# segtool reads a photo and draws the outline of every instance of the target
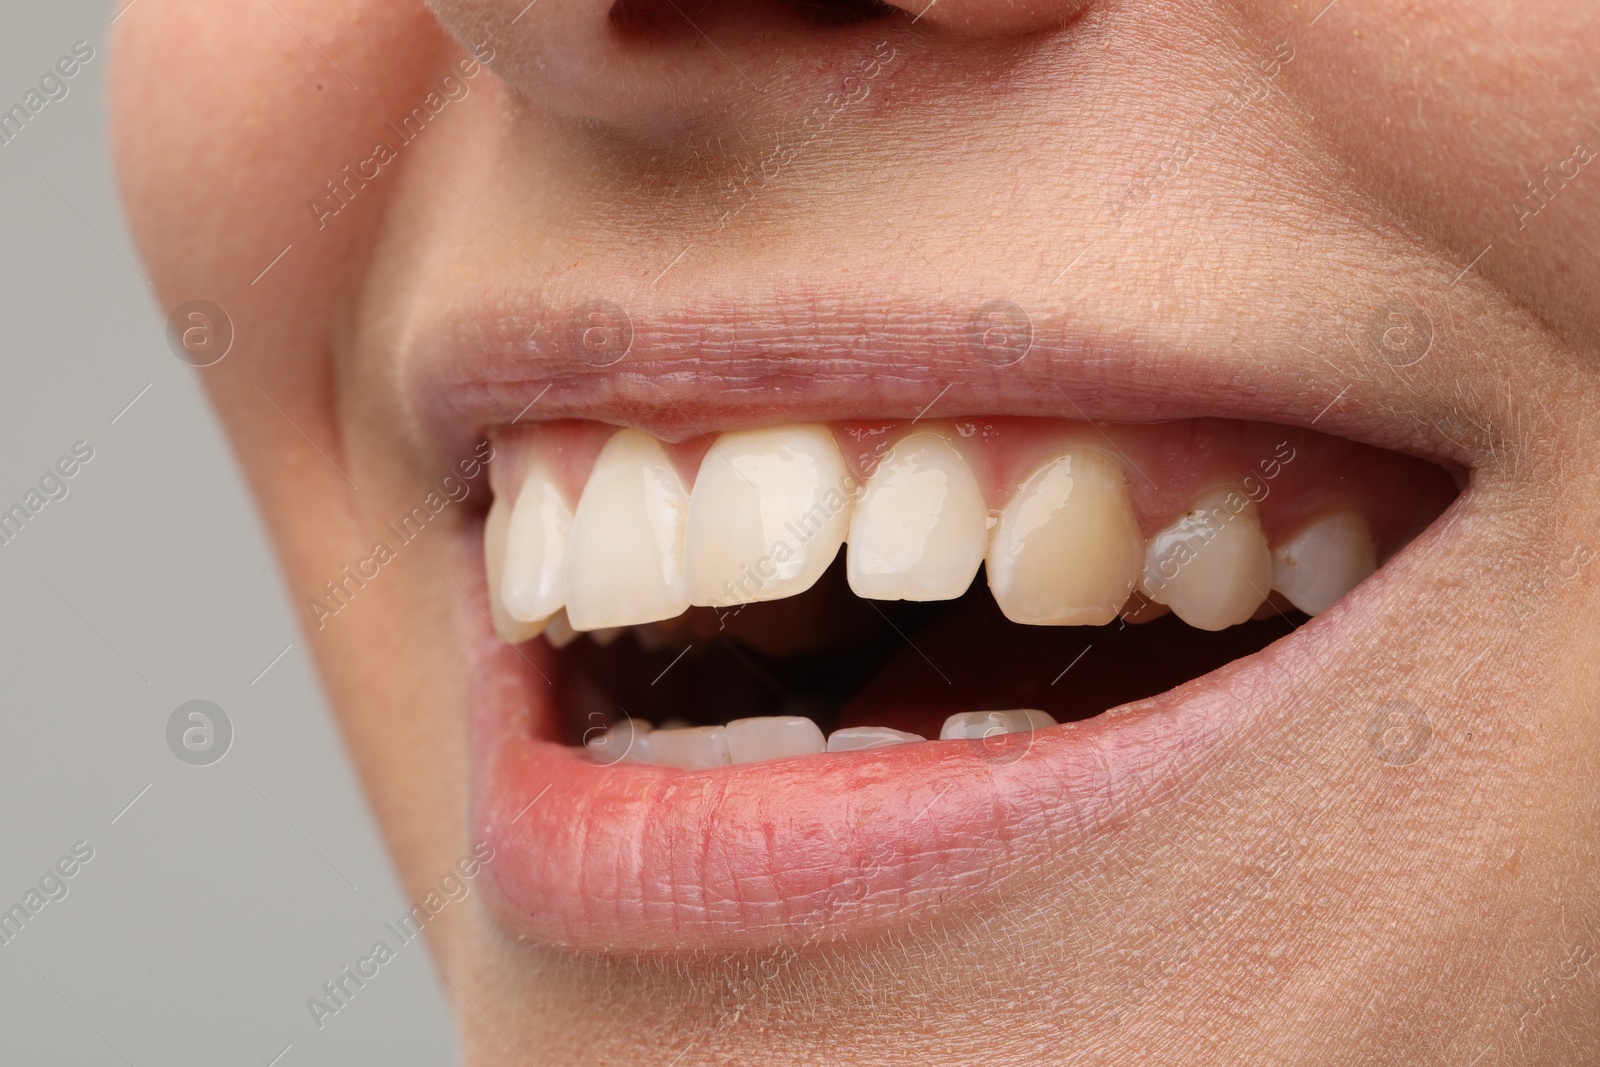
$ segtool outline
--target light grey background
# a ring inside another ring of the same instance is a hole
[[[409,945],[318,1031],[305,1000],[385,935],[382,924],[408,910],[327,711],[253,507],[192,371],[173,356],[115,200],[106,139],[107,24],[125,0],[7,0],[0,15],[0,109],[13,105],[76,40],[87,40],[97,52],[62,100],[49,103],[0,154],[0,509],[10,508],[79,439],[93,445],[94,457],[0,554],[0,911],[19,903],[49,867],[82,839],[95,855],[0,953],[0,1063],[81,1065],[454,1063],[454,1038],[426,950]],[[211,767],[185,765],[166,746],[167,717],[189,699],[213,700],[234,723],[232,750]],[[140,18],[137,0],[120,18]]]

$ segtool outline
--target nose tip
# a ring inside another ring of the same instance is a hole
[[[718,111],[778,87],[790,88],[808,72],[847,62],[852,51],[866,52],[889,34],[917,34],[927,48],[943,41],[958,49],[964,39],[1024,35],[1064,28],[1090,0],[493,0],[428,0],[441,23],[467,47],[489,46],[495,73],[530,100],[557,113],[619,126],[647,126]]]

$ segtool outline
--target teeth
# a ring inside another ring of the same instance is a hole
[[[567,618],[566,613],[563,609],[550,618],[544,631],[545,640],[554,648],[561,649],[572,643],[579,635],[572,627]]]
[[[1376,570],[1376,550],[1365,517],[1356,512],[1341,511],[1318,518],[1273,552],[1273,588],[1289,599],[1296,607],[1310,615],[1316,615],[1330,607]]]
[[[830,431],[821,425],[722,434],[702,461],[689,507],[686,576],[688,601],[699,606],[725,606],[790,597],[811,587],[837,555],[850,524],[850,492],[855,486]]]
[[[870,477],[850,523],[847,568],[849,584],[858,597],[881,600],[931,601],[956,599],[966,592],[982,563],[988,540],[988,511],[975,477],[960,452],[938,433],[921,432],[901,440]]]
[[[565,605],[565,565],[573,518],[572,511],[544,463],[535,463],[528,470],[510,513],[504,559],[504,570],[500,585],[504,605],[511,617],[530,622],[548,618]]]
[[[694,727],[666,724],[656,730],[647,721],[628,719],[611,725],[603,733],[585,739],[584,747],[594,761],[601,764],[632,763],[699,769],[816,754],[861,751],[926,740],[920,735],[882,727],[852,727],[835,731],[826,741],[814,721],[802,716],[777,716],[737,719],[726,726]],[[1005,716],[1006,732],[1029,728],[1028,721],[1051,726],[1055,721],[1041,712],[977,713],[985,718],[995,715]]]
[[[655,764],[693,770],[711,768],[731,763],[728,741],[728,728],[720,726],[664,728],[650,733],[650,757]]]
[[[1140,591],[1150,599],[1169,606],[1186,624],[1213,632],[1249,620],[1262,603],[1273,581],[1273,560],[1253,503],[1238,487],[1212,490],[1197,500],[1189,513],[1157,533],[1147,544]]]
[[[526,622],[513,618],[504,605],[501,594],[505,564],[507,534],[511,519],[511,506],[502,498],[496,498],[491,505],[485,524],[484,543],[487,588],[492,622],[501,639],[509,643],[520,643],[538,635],[545,627],[544,621]]]
[[[822,753],[827,749],[823,734],[811,719],[801,716],[772,716],[747,718],[731,721],[726,728],[726,746],[729,760],[736,764],[772,759]]]
[[[850,727],[836,730],[827,737],[826,752],[837,753],[870,750],[926,740],[921,735],[883,727]]]
[[[1073,448],[1036,471],[1006,504],[991,538],[987,558],[988,580],[994,599],[1006,617],[1018,623],[1044,625],[1101,625],[1113,620],[1135,586],[1143,549],[1123,472],[1117,463],[1095,449]]]
[[[679,476],[659,442],[636,430],[622,430],[612,436],[601,450],[577,508],[572,527],[567,573],[567,617],[574,629],[584,631],[670,619],[680,614],[690,606],[684,583],[684,533],[688,499]]]
[[[608,727],[604,733],[586,740],[585,747],[597,762],[608,764],[623,762],[648,764],[652,762],[651,737],[653,730],[650,722],[628,719]]]
[[[1124,607],[1120,617],[1129,624],[1140,624],[1150,622],[1170,614],[1171,609],[1164,605],[1148,599],[1143,594],[1135,592]]]
[[[585,739],[585,750],[599,764],[640,763],[694,770],[816,754],[866,751],[926,740],[921,735],[883,727],[853,727],[836,730],[826,739],[812,720],[802,716],[775,716],[738,719],[725,726],[694,727],[666,725],[654,730],[648,722],[629,719],[612,725],[601,735]],[[1055,718],[1034,708],[1005,711],[969,712],[950,715],[941,728],[940,739],[981,739],[1000,734],[1036,731],[1057,725]]]
[[[1376,569],[1375,547],[1365,517],[1351,510],[1322,515],[1273,552],[1263,536],[1255,505],[1239,487],[1214,489],[1197,500],[1190,512],[1143,543],[1122,467],[1097,447],[1074,446],[1046,459],[992,518],[965,450],[975,446],[926,427],[898,441],[862,488],[851,474],[829,427],[818,424],[724,433],[704,458],[691,494],[661,443],[637,430],[619,430],[604,444],[575,510],[560,490],[547,455],[536,453],[515,494],[495,497],[486,522],[484,548],[492,620],[502,639],[517,643],[541,633],[558,649],[585,631],[603,646],[631,625],[642,647],[659,651],[678,644],[677,630],[646,625],[678,619],[692,605],[721,607],[790,597],[811,587],[849,541],[846,573],[854,594],[872,600],[936,601],[960,598],[984,563],[992,596],[1007,619],[1027,625],[1103,625],[1119,616],[1138,623],[1171,611],[1193,627],[1216,631],[1250,619],[1270,591],[1312,615],[1326,609]]]
[[[1057,725],[1056,720],[1045,712],[1031,709],[1021,709],[1012,711],[968,712],[954,714],[948,717],[941,728],[940,739],[980,739],[998,734],[1033,731]]]

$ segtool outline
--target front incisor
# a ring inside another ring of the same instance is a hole
[[[791,597],[813,586],[836,557],[848,531],[855,479],[850,475],[831,432],[825,425],[812,425],[723,433],[702,459],[688,510],[686,581],[690,603],[699,606],[726,606]]]
[[[920,431],[899,441],[871,474],[857,506],[850,526],[847,571],[850,588],[859,597],[880,600],[935,601],[957,599],[968,590],[984,557],[988,540],[988,511],[978,482],[962,454],[943,434]]]

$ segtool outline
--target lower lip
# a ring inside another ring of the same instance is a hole
[[[1074,855],[1184,788],[1206,765],[1227,758],[1250,710],[1245,695],[1264,691],[1264,673],[1283,671],[1331,620],[1317,620],[1287,639],[1167,693],[1070,726],[979,741],[928,742],[863,753],[812,756],[693,772],[627,764],[602,767],[539,735],[557,713],[539,667],[540,643],[518,650],[499,641],[487,623],[480,553],[464,545],[459,584],[481,609],[460,611],[468,655],[473,830],[495,850],[484,877],[487,905],[503,925],[526,940],[583,952],[624,953],[769,948],[873,936],[972,906],[1012,869],[1036,868],[1048,858]]]

